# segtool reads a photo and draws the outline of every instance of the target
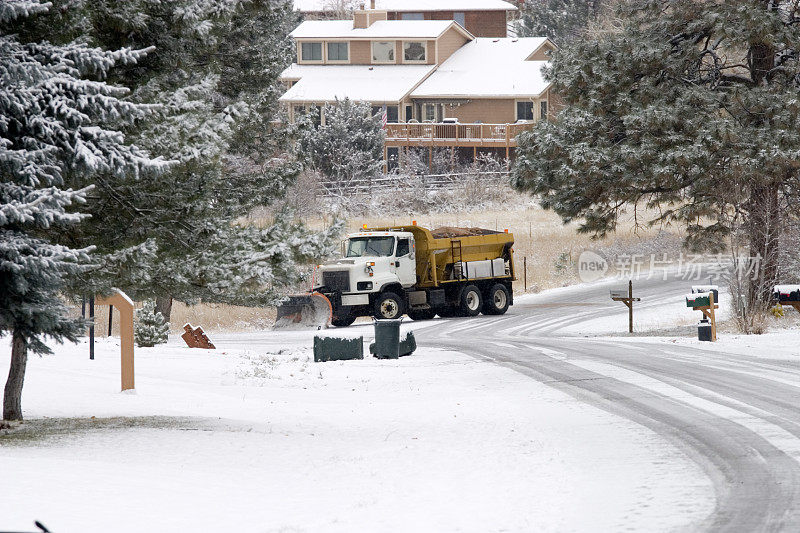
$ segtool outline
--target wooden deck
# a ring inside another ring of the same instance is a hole
[[[441,123],[388,123],[386,127],[386,133],[385,146],[390,147],[472,147],[513,148],[517,146],[516,137],[520,132],[533,128],[533,123],[511,124],[475,124],[467,123],[463,124]]]

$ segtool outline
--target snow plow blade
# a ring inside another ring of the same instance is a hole
[[[303,295],[290,295],[287,300],[278,306],[276,321],[273,329],[300,328],[312,327],[316,328],[321,327],[327,328],[330,324],[332,317],[332,307],[328,298],[320,293],[315,292]]]

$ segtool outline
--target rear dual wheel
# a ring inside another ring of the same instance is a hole
[[[510,295],[506,286],[496,282],[486,293],[483,305],[483,313],[487,315],[501,315],[506,312],[510,304]]]
[[[470,317],[478,315],[480,313],[483,306],[483,298],[480,289],[476,286],[471,284],[464,286],[460,294],[458,306],[458,314],[461,316]]]

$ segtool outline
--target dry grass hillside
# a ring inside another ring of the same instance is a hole
[[[435,210],[436,204],[425,204],[420,211],[393,207],[382,201],[379,207],[372,206],[362,210],[372,214],[347,215],[347,231],[358,231],[365,223],[369,227],[408,224],[413,220],[425,227],[457,226],[480,227],[502,231],[507,229],[514,234],[516,243],[514,249],[519,280],[514,288],[516,293],[524,292],[526,279],[528,292],[537,292],[544,289],[577,283],[578,279],[574,263],[581,251],[587,249],[598,250],[611,260],[620,254],[676,254],[679,250],[681,236],[673,231],[637,226],[632,215],[623,215],[617,233],[607,239],[593,240],[590,236],[577,233],[577,224],[564,225],[556,214],[542,209],[527,197],[514,193],[509,190],[498,192],[497,198],[470,209],[467,199],[456,201],[457,211],[451,202],[443,209]],[[275,318],[275,309],[259,309],[217,304],[202,304],[190,306],[175,301],[171,323],[173,332],[180,332],[185,322],[203,326],[208,331],[230,331],[268,329]],[[97,308],[98,335],[105,335],[107,327],[107,310]],[[313,228],[319,228],[332,220],[327,217],[306,218],[306,223]],[[331,213],[336,209],[319,204],[311,209],[307,203],[305,212]],[[255,224],[267,224],[271,221],[268,213],[249,218]],[[382,216],[376,213],[388,212],[390,216]],[[527,264],[527,272],[523,272],[523,264]],[[640,211],[639,220],[644,220]]]

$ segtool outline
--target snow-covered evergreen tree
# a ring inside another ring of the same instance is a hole
[[[619,212],[636,203],[653,209],[652,224],[675,223],[685,226],[689,247],[720,250],[740,231],[751,256],[761,256],[757,279],[749,286],[748,305],[764,307],[769,301],[769,286],[776,278],[782,204],[798,194],[797,163],[800,158],[800,108],[797,103],[800,86],[800,5],[787,1],[711,0],[700,4],[687,0],[626,0],[617,10],[617,25],[591,39],[574,41],[556,52],[548,76],[567,105],[556,121],[540,123],[534,132],[522,136],[514,173],[516,187],[540,195],[543,206],[555,210],[566,221],[581,220],[580,231],[601,235],[614,230]]]
[[[116,80],[133,88],[133,100],[164,104],[159,116],[138,123],[132,138],[143,148],[177,161],[168,173],[157,177],[141,176],[123,181],[98,181],[94,201],[87,207],[93,218],[68,237],[71,241],[96,244],[99,267],[80,280],[79,286],[117,286],[138,300],[156,297],[159,310],[168,318],[171,298],[192,302],[199,300],[262,305],[277,299],[283,287],[300,279],[299,265],[325,254],[339,228],[317,234],[296,223],[290,213],[277,217],[270,228],[249,228],[239,223],[255,207],[278,201],[301,167],[287,155],[287,136],[273,124],[279,94],[276,77],[291,60],[293,47],[287,36],[297,21],[290,2],[259,0],[211,2],[204,0],[54,0],[65,9],[53,10],[50,26],[62,28],[67,36],[82,35],[97,45],[141,47],[154,45],[159,52],[127,69],[115,70]]]
[[[134,338],[138,347],[152,347],[158,344],[162,344],[168,341],[169,324],[165,322],[163,315],[155,309],[155,301],[148,300],[143,303],[143,307],[135,311],[135,319]]]
[[[383,165],[384,134],[380,114],[372,115],[370,105],[345,99],[334,104],[326,104],[322,110],[325,120],[324,124],[315,126],[312,121],[312,114],[307,114],[301,122],[299,150],[310,166],[330,179],[338,186],[344,188],[352,181],[373,177],[379,173]]]
[[[3,419],[22,419],[21,397],[28,352],[48,353],[45,338],[74,341],[82,325],[81,321],[69,317],[60,297],[66,278],[84,269],[91,249],[54,244],[52,235],[83,220],[85,216],[70,208],[84,203],[91,186],[73,189],[66,182],[68,176],[78,173],[87,176],[106,175],[112,177],[160,168],[164,163],[149,159],[146,153],[126,143],[117,126],[143,117],[147,109],[121,100],[127,90],[100,81],[114,65],[137,63],[147,51],[126,49],[110,52],[77,43],[60,46],[43,41],[24,41],[15,35],[14,28],[20,19],[46,12],[50,4],[24,0],[1,0],[0,5],[0,333],[10,333],[12,342],[11,368],[4,392]]]
[[[602,0],[526,0],[520,8],[520,15],[516,23],[517,35],[521,37],[549,37],[560,46],[567,41],[579,37],[591,22],[597,18],[606,2]]]

